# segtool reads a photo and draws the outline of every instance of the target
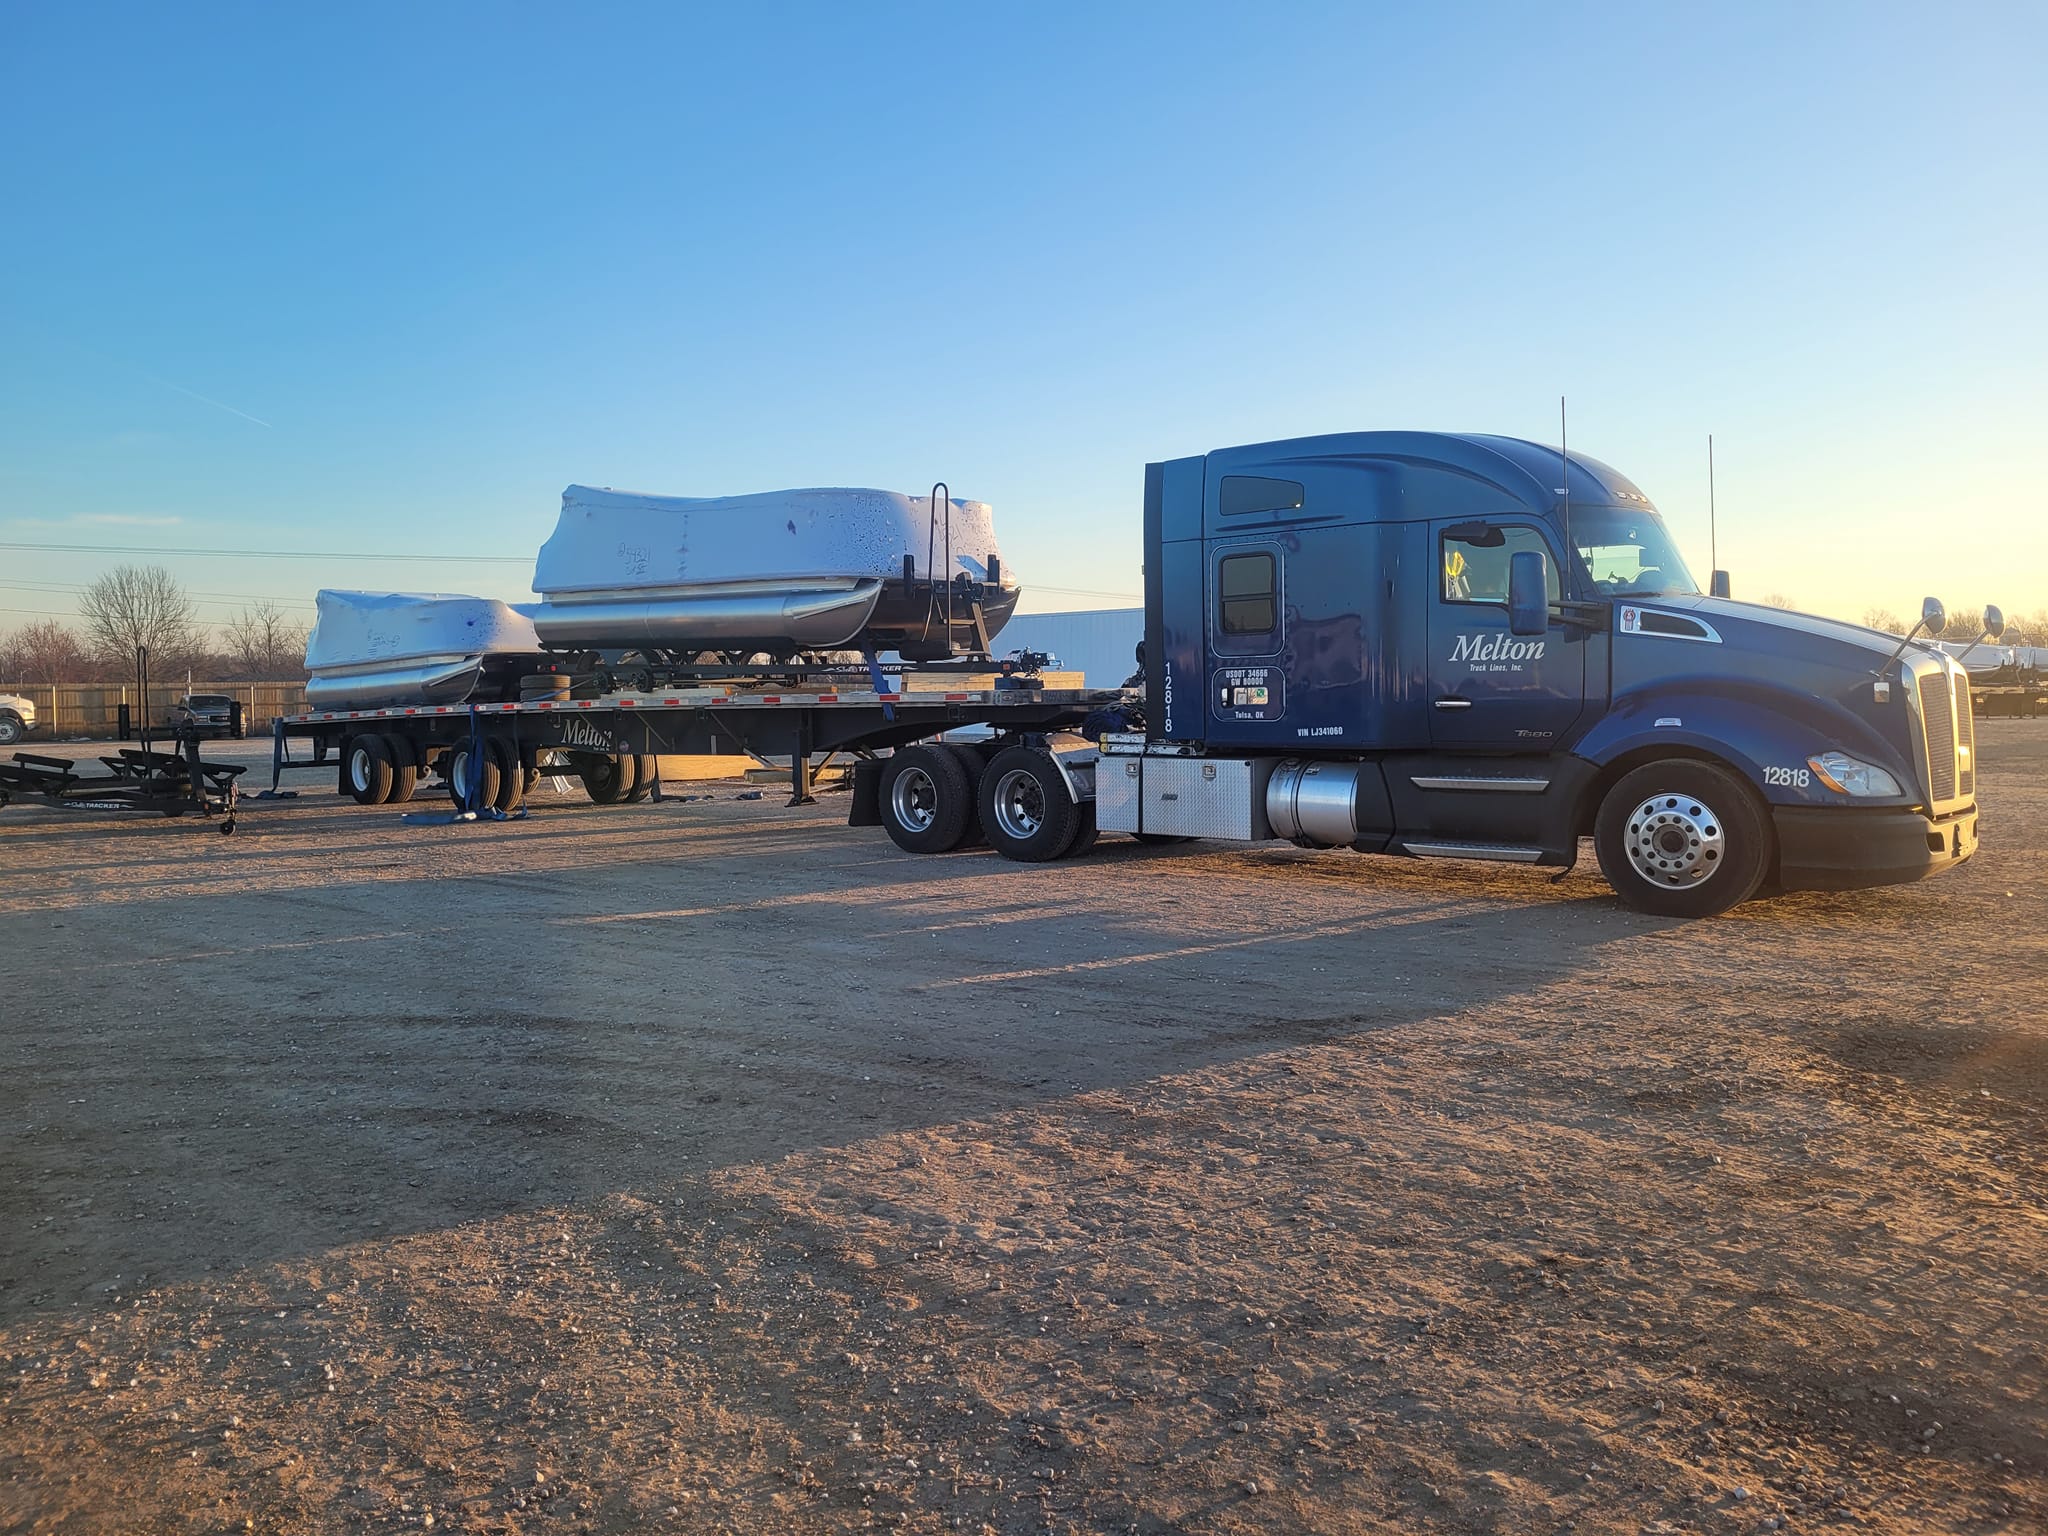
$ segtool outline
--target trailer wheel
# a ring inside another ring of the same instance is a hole
[[[1637,767],[1615,783],[1601,802],[1594,835],[1600,868],[1624,904],[1636,910],[1665,916],[1702,917],[1722,914],[1755,894],[1769,869],[1772,845],[1767,813],[1747,785],[1723,767],[1691,759],[1673,759]]]
[[[1005,857],[1023,862],[1048,862],[1062,857],[1074,844],[1081,831],[1081,808],[1071,799],[1064,780],[1048,753],[1015,745],[996,754],[983,777],[980,798],[981,822],[992,846]]]
[[[658,775],[658,762],[654,755],[640,754],[631,759],[634,764],[634,779],[632,787],[624,796],[625,803],[642,803],[653,794]]]
[[[470,787],[473,774],[479,779],[475,802],[477,808],[495,804],[500,790],[498,766],[487,744],[485,752],[473,758],[468,741],[464,741],[448,750],[444,758],[444,770],[450,797],[458,809],[470,809]]]
[[[359,805],[372,806],[388,802],[393,794],[394,766],[389,746],[381,736],[363,735],[352,738],[344,765],[344,783],[349,794]]]
[[[524,773],[517,744],[509,740],[495,737],[487,740],[486,747],[496,771],[497,789],[490,802],[497,811],[508,814],[520,808],[524,799]]]
[[[634,757],[577,754],[573,759],[591,802],[602,805],[618,804],[624,801],[637,780],[637,762]]]
[[[393,765],[393,783],[386,803],[406,803],[412,799],[417,787],[420,770],[415,760],[411,743],[402,737],[387,735],[382,738]]]
[[[942,853],[958,847],[966,836],[974,815],[974,791],[969,771],[951,749],[936,743],[912,745],[895,750],[883,767],[878,794],[882,823],[890,838],[902,849],[915,853]]]

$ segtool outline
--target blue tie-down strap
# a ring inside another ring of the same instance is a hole
[[[523,803],[513,812],[505,812],[487,804],[480,804],[485,776],[480,770],[485,758],[486,745],[481,731],[479,711],[472,705],[469,711],[471,727],[468,746],[471,768],[464,786],[464,806],[450,812],[402,813],[401,820],[404,824],[420,826],[440,826],[487,821],[499,822],[526,819],[528,813]]]
[[[868,667],[873,688],[876,693],[881,694],[892,691],[887,685],[888,681],[882,671],[877,655],[872,648],[864,648],[862,653]],[[882,707],[885,720],[894,722],[895,716],[893,704],[884,703]]]

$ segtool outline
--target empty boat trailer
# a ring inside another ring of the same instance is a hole
[[[852,824],[881,826],[905,850],[942,853],[979,837],[1015,860],[1069,858],[1111,831],[1153,842],[1211,838],[1570,868],[1587,836],[1620,898],[1639,910],[1695,917],[1724,911],[1765,888],[1850,888],[1912,880],[1958,865],[1976,850],[1975,745],[1968,674],[1931,643],[1729,599],[1724,572],[1702,593],[1650,499],[1606,464],[1526,441],[1483,435],[1384,432],[1335,435],[1240,447],[1148,466],[1144,482],[1145,635],[1140,686],[1111,692],[1043,688],[1030,663],[992,664],[989,637],[1017,600],[990,542],[985,563],[935,556],[956,504],[934,493],[924,539],[876,589],[902,660],[877,660],[875,636],[849,635],[836,653],[783,642],[762,653],[736,620],[714,649],[651,633],[639,650],[611,649],[622,629],[575,633],[579,608],[611,599],[647,608],[645,591],[591,591],[543,610],[538,652],[465,701],[318,709],[277,722],[280,760],[305,739],[364,803],[405,797],[433,769],[459,800],[511,808],[544,765],[575,772],[602,803],[646,797],[658,755],[744,752],[790,759],[794,800],[808,799],[820,754],[853,755]],[[709,504],[641,498],[649,516],[694,515]],[[635,504],[583,495],[614,520]],[[1929,599],[1920,626],[1938,634],[1946,615]],[[971,726],[986,740],[937,740]]]

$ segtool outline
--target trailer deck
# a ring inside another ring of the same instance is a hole
[[[813,759],[845,752],[861,755],[933,737],[947,730],[978,726],[1025,733],[1076,730],[1093,714],[1131,706],[1136,696],[1124,690],[1048,689],[1020,685],[954,690],[741,687],[723,682],[642,692],[615,692],[593,697],[309,711],[279,719],[274,726],[272,792],[289,770],[333,766],[354,737],[397,735],[416,745],[424,768],[432,757],[472,739],[508,741],[529,765],[540,752],[568,752],[609,757],[740,754],[790,759],[792,803],[808,803],[819,764]],[[289,743],[310,742],[313,758],[292,758]]]

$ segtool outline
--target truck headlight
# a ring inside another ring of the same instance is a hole
[[[1876,797],[1901,795],[1902,791],[1896,779],[1885,770],[1838,751],[1828,751],[1808,759],[1808,765],[1823,784],[1835,791],[1851,797]]]

